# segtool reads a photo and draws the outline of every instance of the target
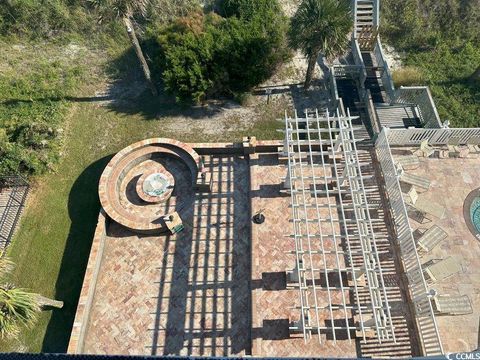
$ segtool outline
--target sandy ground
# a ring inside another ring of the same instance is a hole
[[[398,53],[393,47],[382,43],[383,50],[386,60],[389,65],[390,69],[393,71],[399,69],[403,67],[403,65],[402,58],[406,55]]]
[[[186,131],[191,131],[192,127],[205,134],[215,136],[229,131],[248,132],[256,123],[269,118],[282,118],[285,111],[293,113],[294,108],[301,112],[308,108],[322,108],[328,103],[328,90],[322,81],[323,73],[319,67],[316,68],[313,85],[309,91],[305,92],[302,85],[305,78],[307,66],[307,60],[300,52],[296,52],[291,60],[287,63],[282,65],[272,77],[252,91],[241,104],[237,102],[228,100],[220,101],[210,101],[202,106],[192,108],[182,116],[176,116],[168,121],[164,125],[167,130]],[[107,83],[104,88],[98,90],[94,96],[107,98],[103,105],[110,106],[112,101],[117,102],[128,101],[146,86],[140,73],[134,80],[128,80],[127,85],[114,81]],[[279,0],[285,14],[289,17],[293,16],[301,0]],[[266,114],[265,105],[268,100],[270,113]],[[192,121],[192,118],[201,119],[201,121]]]
[[[207,135],[217,136],[227,132],[245,133],[247,136],[249,130],[261,121],[283,118],[285,110],[292,113],[294,108],[302,111],[308,108],[323,108],[328,100],[328,94],[325,84],[321,81],[324,73],[317,67],[312,88],[306,93],[302,87],[308,62],[301,53],[297,52],[289,62],[281,66],[271,78],[253,90],[251,95],[247,95],[241,104],[232,100],[210,101],[202,106],[192,107],[174,114],[168,113],[168,108],[172,107],[172,98],[160,96],[159,101],[166,104],[155,117],[162,120],[167,131],[174,132],[199,131]],[[94,106],[107,107],[120,113],[139,107],[138,95],[146,91],[146,85],[140,69],[133,71],[121,80],[109,78],[105,73],[104,68],[108,61],[108,54],[99,50],[91,50],[74,42],[60,47],[46,44],[28,45],[11,45],[9,50],[14,56],[8,57],[0,63],[0,73],[19,68],[17,63],[7,60],[22,58],[26,66],[41,58],[49,62],[88,63],[94,84],[88,87],[88,94],[83,90],[79,96],[90,98]],[[301,0],[279,0],[287,16],[292,16]],[[39,56],[30,56],[35,53]]]

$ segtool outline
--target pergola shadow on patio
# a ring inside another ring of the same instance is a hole
[[[253,262],[253,281],[264,285],[253,288],[253,329],[259,329],[252,338],[254,354],[260,356],[314,356],[331,357],[338,356],[408,357],[419,353],[413,323],[400,270],[397,263],[395,243],[385,209],[385,200],[381,194],[377,169],[372,165],[375,160],[372,144],[361,144],[355,137],[356,127],[348,115],[309,112],[306,117],[285,117],[285,144],[281,153],[257,154],[251,157],[252,207],[254,211],[264,209],[266,224],[254,225],[252,242]],[[267,278],[276,275],[278,279],[276,287],[269,287]],[[280,274],[287,269],[287,278],[281,279]],[[271,330],[268,334],[265,325]]]
[[[213,185],[211,193],[195,194],[192,208],[184,213],[184,231],[171,236],[140,236],[114,223],[109,226],[101,268],[86,336],[84,349],[86,353],[104,353],[162,355],[233,356],[250,354],[250,293],[249,289],[250,269],[250,223],[248,193],[248,165],[245,159],[232,155],[228,156],[205,156],[205,167],[212,173]]]

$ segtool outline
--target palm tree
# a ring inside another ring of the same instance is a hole
[[[41,308],[45,306],[62,307],[63,303],[59,301],[52,300],[39,295],[25,291],[24,289],[16,288],[13,284],[6,282],[7,275],[10,273],[14,266],[12,262],[7,258],[3,257],[0,261],[0,336],[2,339],[15,337],[19,333],[21,326],[30,326],[34,323]]]
[[[137,37],[135,31],[132,21],[133,15],[138,14],[145,17],[150,0],[89,0],[93,5],[101,11],[101,15],[99,19],[101,21],[106,17],[110,17],[122,20],[125,26],[128,35],[140,63],[149,87],[153,95],[157,96],[158,92],[153,82],[148,64],[146,60]]]
[[[311,83],[316,62],[321,52],[328,59],[334,58],[342,54],[348,46],[348,35],[352,29],[353,21],[351,16],[351,12],[348,0],[303,0],[292,19],[289,34],[289,42],[291,47],[295,49],[300,49],[308,59],[308,65],[305,82],[305,88],[308,89]]]

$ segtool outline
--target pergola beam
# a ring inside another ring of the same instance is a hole
[[[317,111],[311,116],[306,112],[304,118],[299,118],[296,112],[294,118],[285,117],[285,135],[283,155],[288,158],[287,175],[283,180],[291,199],[291,219],[293,234],[287,236],[294,240],[294,250],[290,251],[296,257],[296,265],[291,277],[299,291],[300,304],[297,308],[300,312],[300,320],[291,326],[291,330],[303,332],[306,342],[314,332],[318,335],[318,340],[322,343],[321,331],[331,331],[333,342],[337,340],[336,330],[346,330],[350,340],[352,331],[361,332],[364,342],[367,337],[366,331],[374,330],[379,341],[395,337],[379,255],[388,253],[377,248],[376,237],[373,231],[373,224],[381,221],[370,216],[370,210],[379,208],[378,203],[371,204],[366,194],[377,190],[365,188],[365,180],[374,178],[374,175],[362,175],[361,167],[369,165],[360,161],[352,121],[351,115],[341,116],[339,112],[332,118],[328,112],[322,118]],[[328,302],[325,306],[318,306],[318,295],[326,294]],[[329,276],[333,273],[338,275],[338,287],[329,283]],[[354,311],[359,317],[358,324],[352,325],[350,320]],[[338,326],[334,322],[341,317],[345,319],[345,326]],[[347,299],[346,291],[353,292],[353,304]],[[349,284],[344,284],[343,275],[350,274]],[[341,291],[340,303],[332,291]],[[326,319],[319,313],[326,311],[331,319]],[[361,276],[365,276],[365,284],[358,283]],[[323,284],[319,282],[321,276],[324,280]],[[319,326],[324,320],[327,325]],[[313,304],[307,302],[312,298]],[[330,245],[327,249],[325,241]],[[333,303],[334,297],[338,303]]]

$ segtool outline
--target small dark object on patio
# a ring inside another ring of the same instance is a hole
[[[257,224],[262,224],[265,220],[265,216],[263,214],[263,209],[259,211],[253,216],[253,222]]]

